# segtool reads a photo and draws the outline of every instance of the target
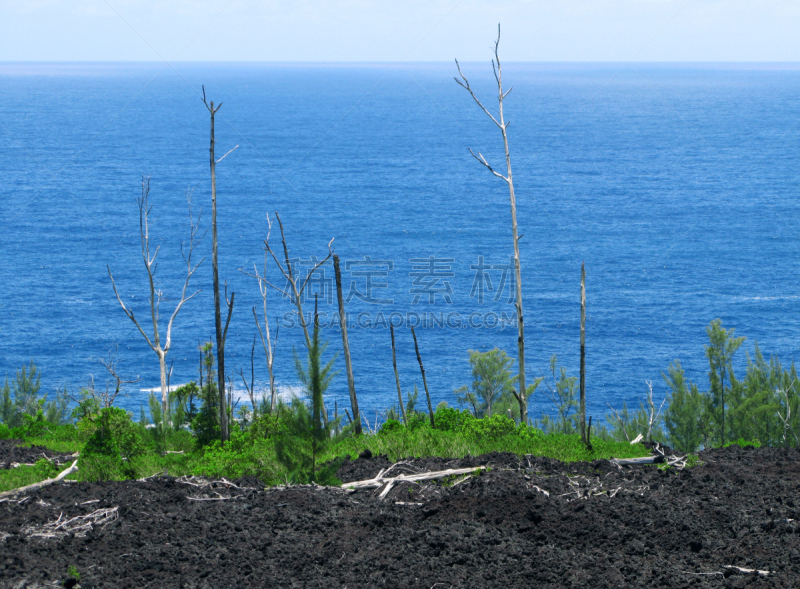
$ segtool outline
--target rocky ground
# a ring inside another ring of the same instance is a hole
[[[683,470],[642,466],[620,468],[607,461],[567,464],[547,459],[498,454],[460,460],[427,459],[406,461],[390,471],[398,474],[487,465],[490,471],[436,482],[396,484],[384,499],[379,498],[380,489],[350,493],[334,488],[296,487],[264,490],[255,479],[231,483],[167,478],[101,484],[73,483],[50,487],[0,503],[0,587],[76,586],[69,567],[80,573],[80,587],[175,587],[200,588],[287,587],[420,587],[424,588],[475,587],[797,587],[800,583],[800,450],[735,448],[700,453],[702,464]],[[343,481],[369,479],[392,464],[378,456],[345,462],[338,474]]]
[[[0,440],[0,469],[6,469],[22,465],[30,465],[35,464],[37,460],[45,458],[54,462],[59,465],[71,463],[75,459],[71,454],[55,452],[40,446],[24,447],[19,447],[20,440]]]

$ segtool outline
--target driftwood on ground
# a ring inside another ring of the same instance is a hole
[[[36,490],[45,486],[56,483],[61,482],[65,477],[74,472],[77,471],[77,459],[72,464],[72,465],[63,471],[56,477],[11,490],[0,493],[0,498],[10,497],[21,493]]]
[[[400,475],[393,477],[387,477],[383,476],[393,467],[380,471],[377,476],[372,479],[351,482],[342,484],[342,488],[352,490],[380,488],[386,485],[379,497],[384,498],[395,484],[401,482],[418,482],[439,479],[450,476],[473,473],[486,468],[485,466],[456,469],[450,469],[439,471],[405,475]]]

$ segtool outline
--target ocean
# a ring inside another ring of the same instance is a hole
[[[10,377],[32,359],[41,370],[43,392],[66,386],[73,394],[92,379],[102,389],[109,378],[100,362],[116,347],[119,373],[126,379],[140,378],[117,403],[138,415],[150,389],[159,387],[158,360],[114,297],[107,268],[112,271],[122,298],[148,330],[147,278],[141,256],[137,204],[142,176],[151,177],[151,239],[158,251],[162,333],[175,306],[185,275],[180,245],[189,238],[187,191],[206,235],[194,254],[204,259],[189,288],[200,291],[175,318],[169,355],[173,386],[197,378],[201,343],[214,339],[210,225],[209,118],[201,93],[222,106],[216,124],[217,158],[239,145],[217,167],[220,278],[236,296],[226,347],[226,366],[241,404],[247,401],[239,370],[249,380],[255,328],[252,307],[262,310],[253,264],[263,271],[267,216],[281,215],[291,255],[302,275],[332,247],[340,257],[350,319],[349,338],[360,409],[373,425],[396,400],[388,322],[395,324],[398,368],[404,393],[423,386],[408,326],[415,325],[433,403],[457,404],[453,390],[471,381],[467,350],[503,349],[516,358],[508,187],[469,156],[470,147],[502,170],[503,152],[501,133],[454,81],[455,64],[40,64],[4,63],[0,65],[0,253],[0,375]],[[788,365],[797,354],[800,328],[800,64],[560,64],[507,63],[503,83],[514,87],[505,104],[518,211],[528,378],[547,375],[552,354],[574,377],[579,373],[580,263],[586,264],[587,413],[600,420],[612,407],[639,406],[651,381],[657,402],[668,392],[660,374],[678,358],[689,379],[708,389],[705,327],[716,318],[748,339],[733,364],[740,376],[756,344]],[[302,336],[286,299],[273,289],[267,298],[271,327],[279,326],[275,367],[280,392],[287,396],[299,388],[292,349],[302,354]],[[330,261],[303,294],[307,313],[318,295],[328,359],[342,349]],[[497,108],[490,63],[466,63],[461,67],[489,109]],[[326,406],[349,407],[344,363],[340,352]],[[255,345],[253,370],[259,394],[268,384],[265,356],[259,340]],[[531,418],[554,410],[544,383],[530,401]],[[286,284],[270,261],[267,276],[277,287]],[[276,225],[269,243],[281,246]]]

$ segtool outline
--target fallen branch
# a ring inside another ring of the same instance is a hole
[[[768,571],[762,570],[752,569],[730,565],[725,565],[721,568],[726,569],[743,574],[751,574],[755,573],[762,576],[767,576],[773,573],[772,571]]]
[[[379,488],[386,485],[386,487],[378,498],[384,498],[395,484],[401,482],[417,482],[444,478],[449,476],[473,473],[487,468],[484,466],[469,468],[451,469],[440,471],[406,475],[399,475],[395,477],[383,477],[384,473],[391,469],[391,467],[385,471],[381,470],[375,478],[366,480],[344,483],[341,488],[355,490],[364,489]]]
[[[0,498],[13,496],[25,492],[36,490],[49,485],[52,484],[61,482],[65,477],[74,472],[77,471],[77,459],[72,464],[72,465],[63,471],[56,477],[11,490],[0,493]]]
[[[28,526],[21,531],[22,535],[29,537],[56,538],[72,534],[78,537],[83,537],[96,526],[104,526],[118,519],[119,518],[118,507],[99,509],[89,514],[75,517],[68,520],[62,520],[62,514],[57,520],[38,526]]]
[[[665,460],[663,456],[650,456],[648,457],[644,457],[624,459],[619,459],[613,458],[609,461],[620,466],[632,465],[651,464],[659,464],[664,462]]]
[[[194,501],[220,501],[236,499],[242,496],[236,496],[228,497],[220,496],[215,498],[213,497],[201,497],[187,496],[186,499]]]
[[[547,491],[535,485],[531,485],[533,486],[529,487],[543,494],[547,497],[551,496],[549,495],[551,494]]]

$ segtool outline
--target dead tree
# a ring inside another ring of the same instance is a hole
[[[585,284],[585,263],[582,263],[581,272],[581,310],[580,333],[580,401],[579,408],[580,430],[582,442],[589,447],[590,444],[587,433],[586,426],[585,393],[585,325],[586,307]]]
[[[150,178],[142,178],[142,195],[137,201],[139,207],[141,251],[149,282],[149,302],[153,333],[152,340],[146,333],[132,311],[123,302],[115,284],[114,278],[108,264],[107,269],[117,299],[126,314],[139,330],[147,343],[159,358],[162,399],[162,414],[166,420],[169,406],[166,357],[171,345],[171,335],[174,321],[184,304],[199,293],[199,289],[187,297],[187,291],[190,279],[203,260],[192,266],[192,254],[198,242],[197,238],[198,224],[194,222],[191,206],[191,193],[187,191],[187,199],[189,204],[190,236],[188,255],[182,243],[181,248],[183,259],[187,267],[187,271],[180,298],[169,320],[163,345],[159,328],[159,307],[163,297],[163,292],[155,287],[156,260],[160,245],[150,254],[149,217],[151,209],[149,204]]]
[[[794,386],[797,380],[793,380],[787,388],[777,389],[777,393],[782,393],[786,403],[786,415],[784,416],[778,408],[777,413],[779,418],[784,425],[783,440],[786,447],[788,448],[791,442],[790,433],[795,441],[795,445],[800,445],[800,437],[795,431],[791,421],[791,400],[789,396],[789,392]]]
[[[413,325],[411,329],[412,336],[414,340],[416,354],[421,371],[423,383],[426,394],[427,403],[429,411],[431,426],[433,429],[435,426],[433,410],[426,379],[426,374],[423,365]],[[402,396],[400,400],[402,406]]]
[[[519,240],[516,213],[516,205],[509,148],[507,134],[507,129],[510,123],[504,119],[503,102],[506,96],[511,92],[511,87],[507,92],[503,92],[501,67],[498,51],[500,39],[500,25],[498,25],[498,35],[495,45],[494,52],[495,58],[492,62],[494,75],[496,80],[498,91],[499,117],[492,115],[475,94],[463,73],[457,60],[455,59],[460,79],[454,78],[457,83],[468,91],[476,103],[500,130],[503,138],[507,173],[504,175],[493,168],[480,152],[476,155],[471,148],[469,152],[495,176],[505,181],[509,189],[511,210],[516,289],[516,309],[518,329],[518,346],[519,392],[514,393],[519,404],[521,422],[527,424],[527,390],[525,384],[524,325],[521,284],[521,275],[519,245]]]
[[[90,380],[89,385],[85,390],[89,397],[93,399],[99,408],[108,408],[112,406],[119,395],[126,396],[123,392],[125,385],[137,383],[141,380],[138,376],[134,379],[128,380],[124,379],[119,373],[117,367],[117,361],[118,345],[115,345],[114,349],[109,351],[108,360],[99,359],[99,361],[110,375],[112,380],[107,380],[105,390],[96,390],[94,382],[94,376],[90,374]],[[71,400],[80,406],[81,400],[70,395]],[[113,383],[113,393],[111,388]]]
[[[254,353],[256,340],[255,335],[253,341],[251,348],[251,379],[249,385],[242,369],[237,371],[241,378],[250,399],[254,414],[258,413],[254,395]],[[255,313],[255,306],[253,309]]]
[[[138,376],[134,379],[127,380],[120,376],[117,366],[117,361],[118,345],[115,345],[114,352],[109,351],[109,356],[108,360],[99,360],[113,380],[114,390],[110,392],[109,382],[106,383],[105,391],[99,393],[99,399],[105,408],[111,407],[117,398],[122,392],[125,385],[130,384],[135,384],[141,380]],[[91,391],[94,392],[93,386]],[[169,383],[167,388],[169,389]]]
[[[359,417],[359,412],[351,361],[347,329],[347,317],[344,306],[344,302],[342,292],[341,275],[338,255],[333,254],[333,259],[337,292],[337,298],[339,311],[340,327],[342,334],[343,346],[351,405],[356,421],[355,431],[356,435],[361,435],[361,425]]]
[[[396,359],[395,340],[394,335],[393,326],[390,322],[390,332],[392,347],[392,353],[393,365],[400,409],[404,424],[408,427],[408,422],[404,403],[402,395],[397,366]]]
[[[260,276],[254,262],[254,274],[246,274],[255,278],[258,280],[259,290],[262,298],[264,321],[264,331],[262,331],[255,306],[252,310],[255,322],[257,326],[265,353],[268,370],[270,387],[270,411],[274,411],[277,400],[277,396],[274,377],[273,366],[275,348],[277,344],[279,325],[276,325],[275,338],[274,343],[271,339],[271,333],[268,320],[267,303],[268,283],[266,280],[267,272],[268,248],[264,249],[264,275]],[[271,232],[271,219],[267,213],[268,231],[266,242],[268,243]],[[266,331],[266,341],[264,334]]]
[[[648,428],[646,438],[648,442],[652,442],[652,432],[654,425],[657,425],[664,405],[666,401],[666,397],[663,399],[658,411],[656,411],[653,399],[652,381],[645,381],[648,386],[647,405]]]
[[[334,238],[328,244],[328,255],[312,267],[307,273],[305,279],[295,276],[289,256],[289,252],[281,219],[276,211],[276,217],[280,228],[284,259],[282,263],[269,243],[269,233],[264,242],[266,252],[270,254],[279,270],[286,281],[287,286],[290,290],[276,286],[262,277],[259,280],[281,293],[293,303],[297,310],[299,322],[303,330],[305,345],[309,351],[312,347],[311,337],[303,311],[302,302],[303,293],[309,281],[317,270],[330,259],[333,254],[332,245]],[[323,403],[322,412],[323,420],[327,424],[327,414]]]
[[[227,310],[227,319],[223,331],[221,319],[220,294],[218,266],[218,249],[216,211],[216,185],[215,166],[239,146],[238,145],[222,156],[219,160],[215,160],[215,115],[221,107],[221,102],[215,109],[213,101],[207,102],[203,86],[203,101],[210,114],[210,160],[212,211],[212,252],[213,282],[215,309],[215,321],[217,352],[218,377],[220,397],[219,413],[221,434],[222,441],[229,440],[227,408],[225,389],[224,350],[227,331],[233,309],[235,292],[232,292],[231,298],[227,299],[227,291],[225,295]]]

